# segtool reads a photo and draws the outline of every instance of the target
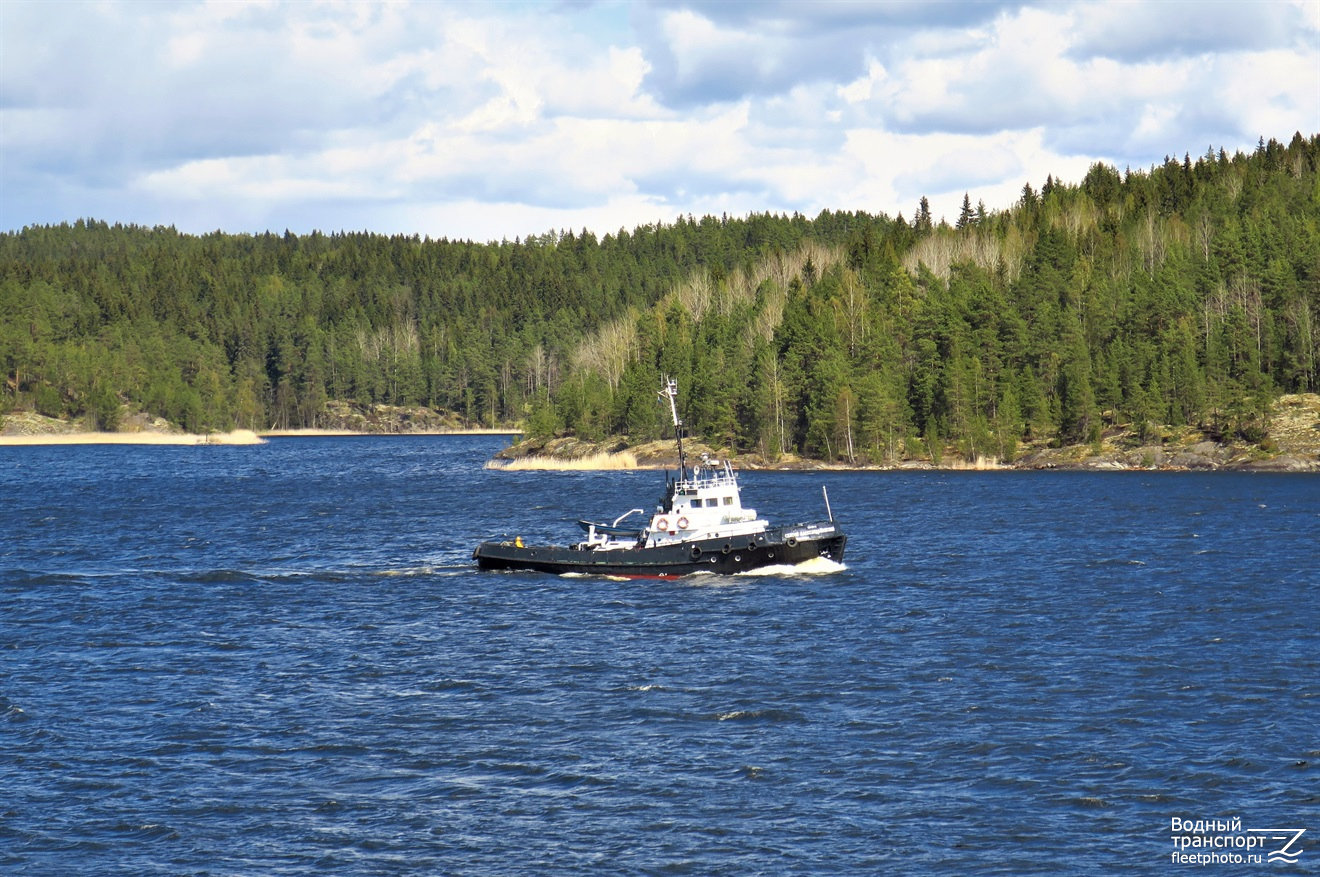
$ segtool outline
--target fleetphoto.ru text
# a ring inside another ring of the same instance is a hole
[[[1173,864],[1189,865],[1236,864],[1296,864],[1303,853],[1302,839],[1307,829],[1298,827],[1276,828],[1244,828],[1241,817],[1193,820],[1173,817],[1170,824],[1174,849],[1170,856]]]

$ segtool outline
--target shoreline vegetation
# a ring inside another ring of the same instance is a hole
[[[993,471],[998,470],[1184,471],[1236,470],[1320,473],[1320,394],[1296,394],[1281,396],[1274,405],[1269,438],[1261,443],[1210,440],[1197,429],[1164,427],[1156,439],[1143,441],[1133,429],[1115,429],[1093,443],[1055,446],[1047,442],[1024,446],[1013,461],[981,456],[969,460],[951,447],[938,448],[937,453],[890,460],[823,461],[786,453],[773,461],[754,453],[738,454],[688,438],[689,457],[694,460],[704,453],[719,459],[729,459],[740,470],[878,471],[913,470]],[[498,452],[485,468],[505,471],[675,469],[678,457],[673,441],[653,441],[631,444],[625,436],[597,443],[564,436],[526,439]]]
[[[1024,443],[1013,460],[982,456],[969,459],[952,446],[925,449],[923,454],[883,460],[826,461],[788,453],[773,460],[756,453],[735,453],[689,436],[686,442],[692,460],[704,455],[729,460],[740,470],[817,471],[877,471],[906,470],[991,471],[1010,470],[1210,471],[1223,469],[1320,473],[1320,394],[1286,394],[1274,402],[1268,438],[1258,443],[1214,440],[1195,428],[1166,426],[1144,440],[1131,428],[1109,430],[1096,443],[1060,445],[1056,442]],[[442,425],[428,409],[391,408],[354,421],[352,426],[189,433],[162,419],[125,414],[120,432],[88,431],[76,423],[25,411],[0,416],[0,446],[85,445],[256,445],[273,438],[401,436],[520,436],[520,429]],[[594,442],[571,436],[525,438],[496,453],[485,468],[503,471],[587,471],[672,469],[678,465],[673,439],[633,442],[625,435]]]

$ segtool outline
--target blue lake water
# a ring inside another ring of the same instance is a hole
[[[1320,873],[1320,478],[1288,475],[1131,473],[743,473],[744,501],[777,521],[820,518],[822,483],[850,539],[845,569],[830,572],[644,582],[477,572],[468,559],[476,542],[502,532],[540,541],[576,539],[576,517],[607,518],[657,499],[661,473],[510,473],[482,469],[500,438],[279,439],[258,447],[0,447],[0,872],[29,875],[596,874],[875,874]],[[1171,819],[1230,819],[1309,828],[1298,864],[1199,866],[1172,863]]]

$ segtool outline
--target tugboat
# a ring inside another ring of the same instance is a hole
[[[700,462],[688,467],[682,444],[683,427],[676,410],[677,382],[667,378],[658,396],[669,403],[678,446],[679,468],[676,479],[666,475],[666,488],[659,504],[648,518],[644,509],[632,509],[609,523],[578,521],[586,536],[580,543],[563,546],[525,546],[520,537],[510,541],[485,541],[472,554],[482,570],[521,570],[560,574],[571,573],[636,578],[674,578],[700,572],[731,574],[772,565],[793,565],[819,557],[842,563],[847,538],[834,521],[827,494],[822,486],[828,520],[774,527],[742,504],[738,480],[730,464],[702,454]]]

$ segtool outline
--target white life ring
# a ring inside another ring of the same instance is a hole
[[[685,517],[679,517],[677,520],[676,525],[679,530],[684,530],[688,529],[689,525],[689,520]]]
[[[656,520],[656,526],[657,530],[662,531],[668,531],[668,522],[666,518],[660,518]]]

